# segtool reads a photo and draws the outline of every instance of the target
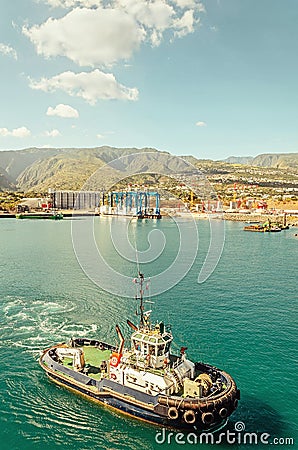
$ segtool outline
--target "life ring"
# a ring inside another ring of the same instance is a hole
[[[238,406],[238,399],[235,399],[234,402],[234,408],[235,410]]]
[[[208,425],[212,423],[214,420],[214,418],[213,413],[209,412],[202,414],[202,421],[203,423]]]
[[[176,420],[178,417],[179,416],[178,411],[175,407],[170,407],[168,411],[168,417],[173,420]]]
[[[223,419],[227,417],[228,412],[227,408],[224,407],[220,409],[219,412],[219,416]]]
[[[188,410],[184,412],[183,417],[184,421],[189,424],[193,424],[195,422],[196,418],[194,411],[190,410]]]
[[[116,356],[112,356],[110,361],[112,366],[117,366],[118,364],[118,360]]]
[[[116,380],[116,374],[112,373],[110,376],[110,377],[112,380]]]

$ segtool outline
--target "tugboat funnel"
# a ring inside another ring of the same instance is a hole
[[[124,341],[125,341],[122,333],[118,325],[116,325],[116,331],[119,337],[120,341],[119,349],[118,351],[119,355],[122,355],[122,353],[124,346]]]

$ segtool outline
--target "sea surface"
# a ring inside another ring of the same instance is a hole
[[[186,345],[189,357],[214,364],[232,374],[241,390],[241,402],[223,432],[236,433],[236,444],[191,444],[185,435],[179,436],[172,430],[172,436],[167,429],[164,443],[157,443],[156,438],[159,428],[100,406],[51,383],[38,364],[39,351],[55,343],[68,340],[73,336],[100,337],[112,343],[117,343],[115,324],[119,324],[127,337],[130,333],[126,323],[127,317],[136,322],[134,299],[120,297],[103,290],[86,276],[75,256],[70,230],[74,220],[88,220],[83,218],[58,221],[1,219],[0,224],[0,273],[1,279],[0,302],[0,401],[1,450],[43,450],[66,449],[73,450],[187,448],[228,448],[265,447],[262,443],[246,446],[242,440],[245,432],[271,435],[264,438],[271,443],[275,437],[282,443],[287,438],[297,439],[295,445],[275,445],[281,447],[298,448],[297,423],[297,394],[298,388],[297,347],[297,276],[298,240],[293,229],[277,233],[251,233],[243,231],[243,224],[230,222],[225,223],[225,241],[222,255],[215,270],[204,283],[198,284],[197,279],[210,243],[210,226],[207,220],[198,221],[199,249],[194,263],[184,278],[175,286],[153,299],[154,304],[150,304],[153,320],[158,318],[172,324],[177,349]],[[134,235],[139,249],[144,251],[149,245],[147,238],[151,231],[157,230],[165,235],[164,247],[155,260],[140,266],[147,277],[163,272],[174,260],[179,248],[180,234],[176,223],[167,218],[159,221],[132,222],[129,227],[130,236]],[[96,218],[94,222],[94,235],[108,262],[114,269],[132,277],[136,275],[136,264],[125,260],[108,241],[111,219]]]

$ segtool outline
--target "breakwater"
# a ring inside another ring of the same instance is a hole
[[[267,221],[270,220],[271,222],[283,224],[284,219],[284,215],[260,214],[253,214],[231,213],[223,213],[223,216],[224,220],[236,221],[241,222],[258,222],[262,223]],[[286,219],[286,224],[294,226],[298,226],[298,217],[296,216],[287,216]]]

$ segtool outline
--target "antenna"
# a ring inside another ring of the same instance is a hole
[[[138,278],[134,278],[132,281],[137,285],[139,285],[139,287],[137,287],[137,292],[135,296],[135,299],[140,301],[138,308],[137,306],[136,315],[140,317],[140,321],[139,328],[141,328],[149,326],[150,316],[151,310],[147,311],[145,311],[145,303],[149,303],[153,304],[156,303],[149,300],[145,300],[144,297],[144,282],[145,282],[150,279],[145,279],[144,274],[142,274],[139,269],[138,274]]]
[[[143,296],[143,288],[144,276],[139,270],[139,274],[140,292],[140,325],[143,326],[144,326],[144,313]]]

